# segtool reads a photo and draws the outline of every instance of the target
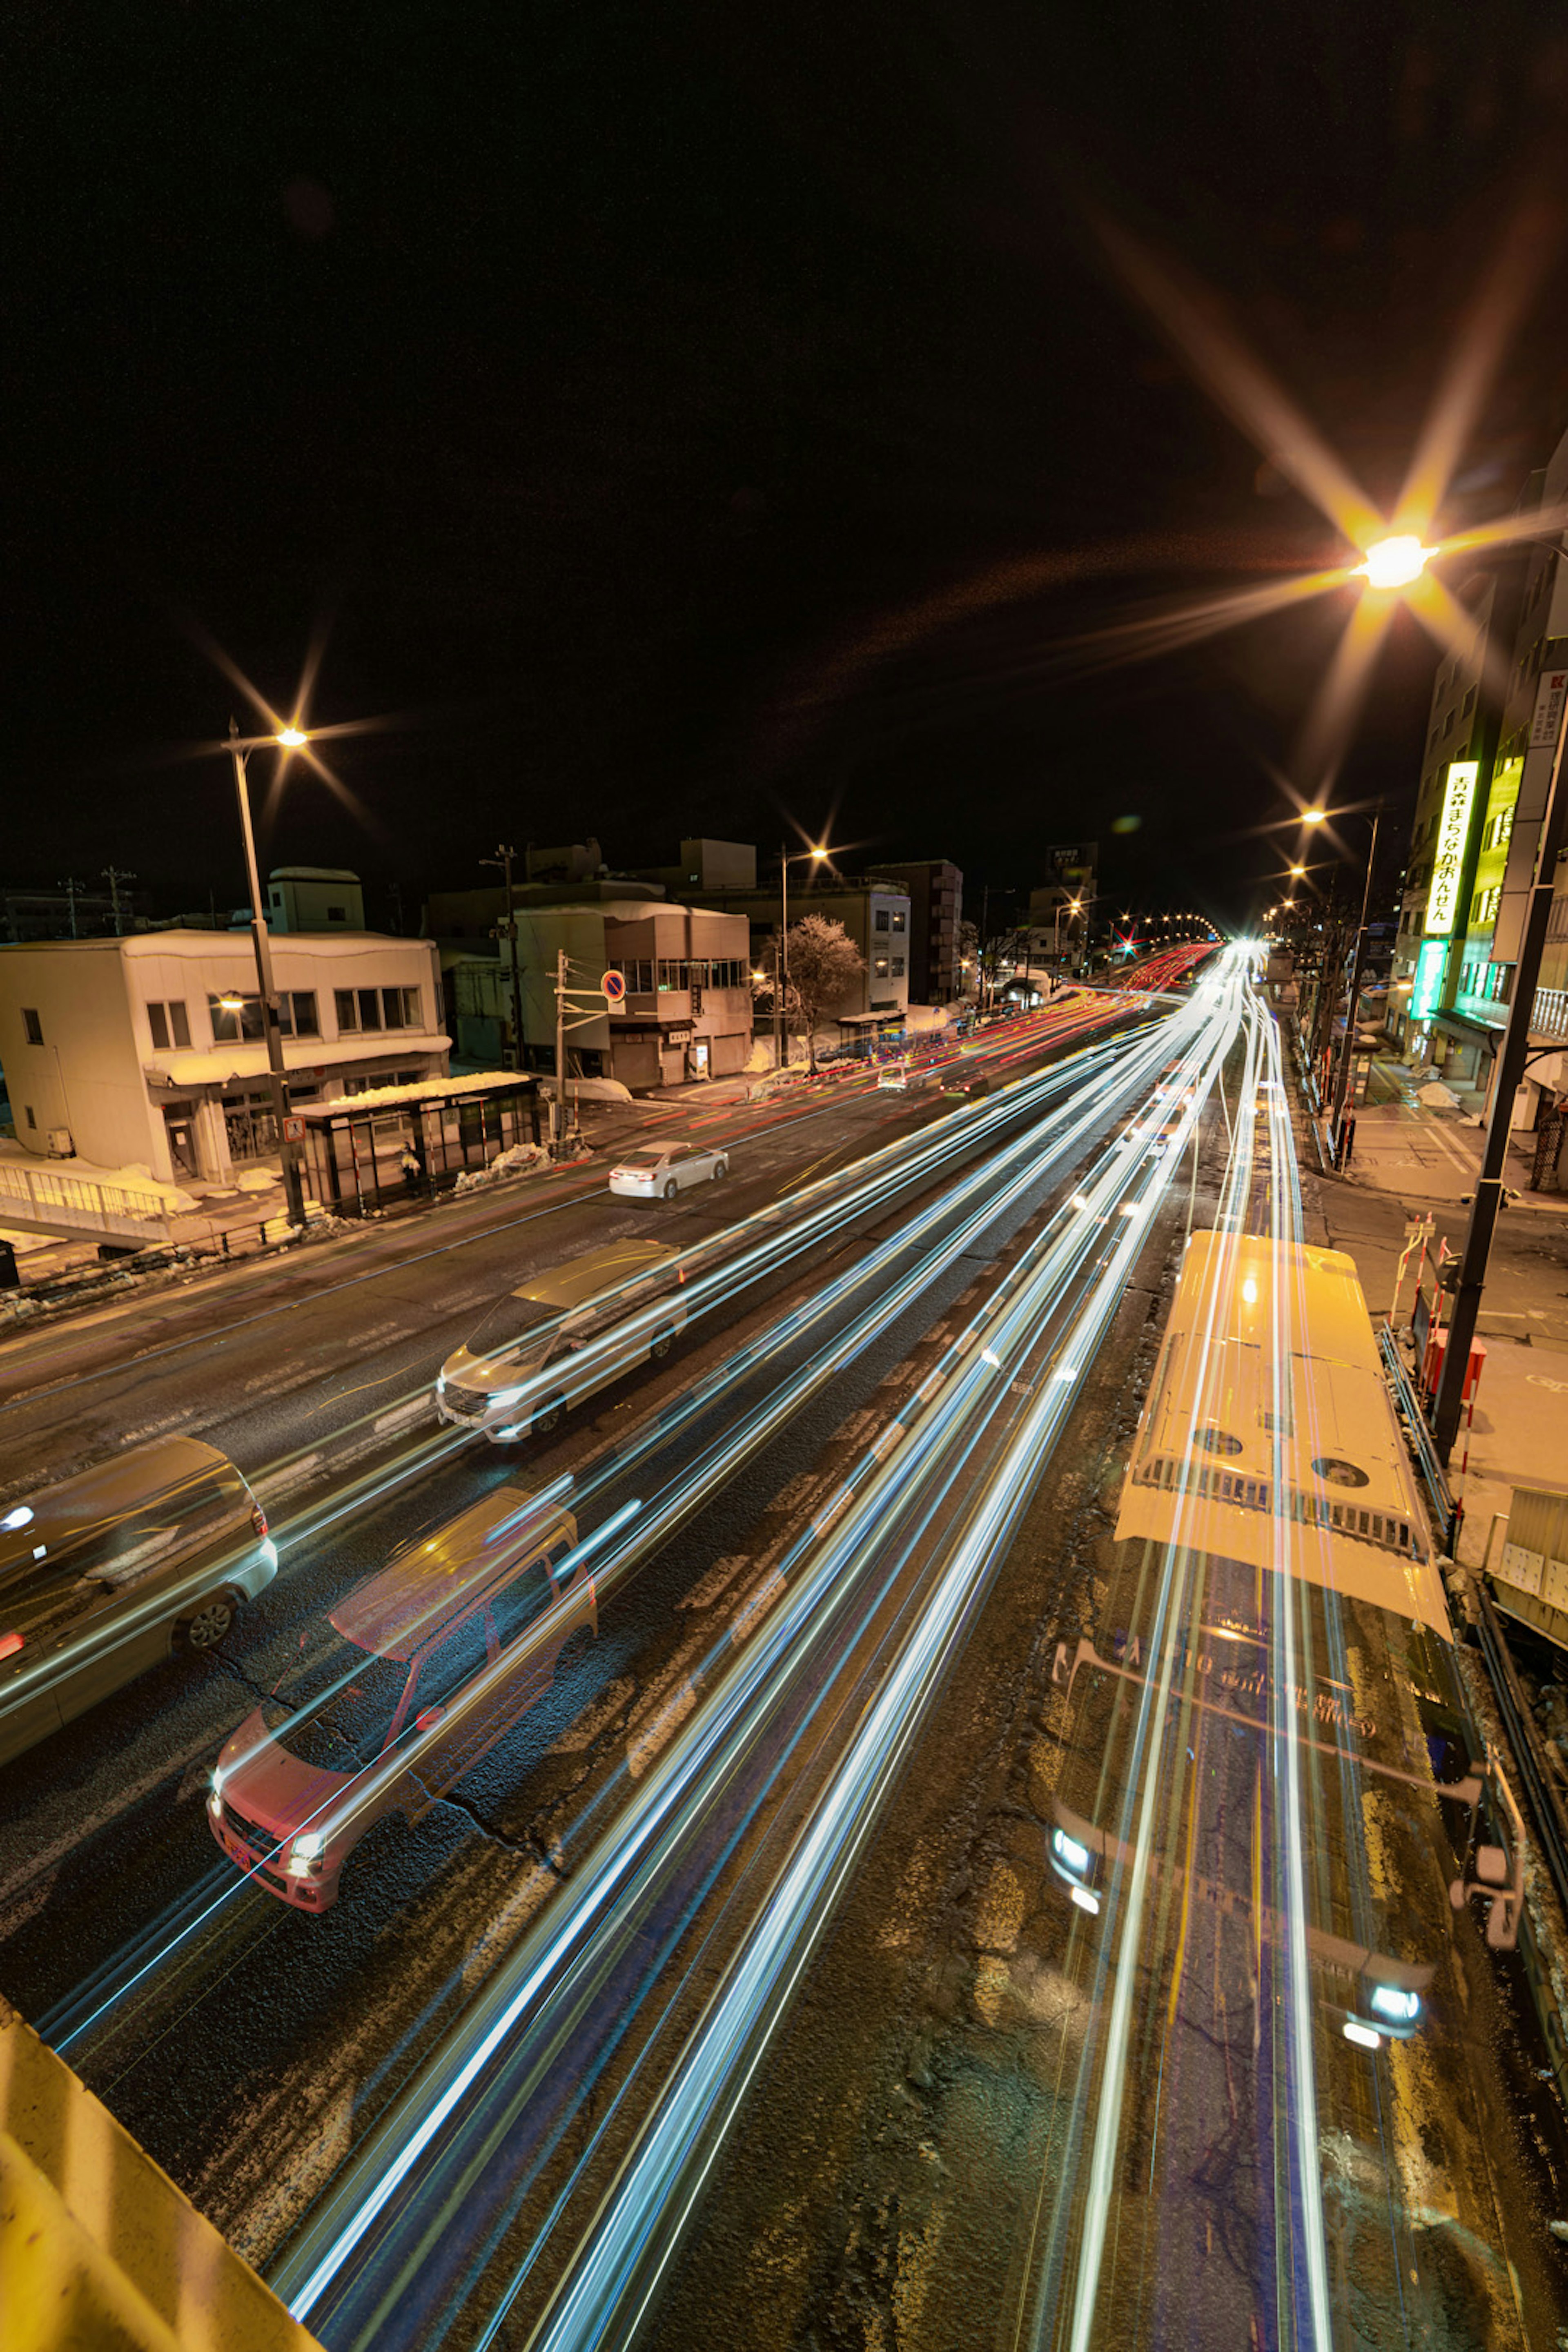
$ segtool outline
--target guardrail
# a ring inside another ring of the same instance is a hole
[[[1385,1320],[1377,1336],[1394,1400],[1441,1532],[1444,1555],[1453,1559],[1460,1511],[1452,1496],[1413,1381],[1399,1351],[1397,1336]]]
[[[91,1236],[144,1245],[166,1243],[170,1237],[169,1219],[151,1195],[46,1168],[36,1169],[9,1155],[0,1159],[0,1223],[48,1231],[63,1237]]]

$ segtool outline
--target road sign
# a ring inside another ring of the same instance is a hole
[[[283,1122],[283,1138],[286,1142],[298,1144],[305,1140],[305,1121],[302,1116],[285,1115]]]
[[[603,994],[612,1006],[623,1003],[626,995],[626,980],[623,971],[612,969],[603,973],[600,985]]]

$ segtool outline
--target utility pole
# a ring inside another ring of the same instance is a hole
[[[569,965],[564,948],[558,950],[556,981],[555,1072],[556,1089],[552,1116],[552,1155],[557,1158],[563,1147],[565,1134],[565,1055],[564,1051],[565,1003]]]
[[[68,876],[57,886],[68,894],[69,932],[72,939],[79,937],[77,912],[77,896],[87,887],[73,877]]]
[[[393,907],[395,929],[397,935],[402,937],[404,930],[404,914],[403,895],[401,885],[394,879],[388,886],[388,895]]]
[[[297,1144],[289,1140],[290,1109],[281,1034],[279,1000],[273,979],[268,935],[259,879],[247,787],[247,746],[239,738],[237,723],[231,715],[229,739],[251,903],[251,928],[268,1065],[268,1073],[289,1223],[292,1228],[302,1229],[306,1221]]]
[[[523,1052],[521,984],[518,946],[517,925],[512,891],[512,866],[517,854],[512,845],[500,845],[495,856],[479,860],[482,865],[501,868],[504,875],[506,912],[500,934],[509,940],[513,1068],[521,1071]]]
[[[104,878],[109,882],[111,902],[112,917],[116,936],[122,936],[120,885],[138,878],[133,872],[118,868],[110,865],[102,869]],[[75,932],[73,898],[72,908],[73,937]]]
[[[1568,828],[1568,798],[1563,791],[1563,748],[1568,737],[1560,725],[1542,819],[1536,866],[1521,935],[1507,1024],[1497,1062],[1481,1165],[1462,1254],[1434,1413],[1434,1437],[1440,1459],[1446,1464],[1459,1424],[1470,1353],[1497,1219],[1502,1202],[1506,1154],[1515,1098],[1528,1061],[1531,1019],[1552,906],[1556,869]]]
[[[1373,815],[1369,854],[1359,922],[1352,958],[1344,1042],[1334,1091],[1330,1132],[1336,1155],[1349,1084],[1354,1067],[1360,991],[1365,959],[1370,900],[1382,808],[1381,799]]]

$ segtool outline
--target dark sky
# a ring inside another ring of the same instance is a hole
[[[1462,318],[1542,153],[1568,152],[1568,78],[1539,9],[1329,0],[1312,10],[913,1],[637,5],[162,1],[83,11],[15,0],[3,35],[12,194],[3,222],[7,672],[5,882],[132,866],[165,909],[244,897],[225,763],[175,753],[224,730],[235,695],[200,645],[206,631],[279,707],[324,634],[312,718],[394,722],[334,753],[363,820],[307,778],[291,782],[265,850],[273,862],[348,863],[380,887],[463,887],[495,842],[600,837],[613,865],[671,858],[682,832],[775,842],[789,818],[879,856],[949,855],[994,888],[1035,881],[1044,844],[1098,833],[1116,892],[1239,913],[1271,859],[1243,830],[1284,809],[1275,785],[1346,606],[1328,604],[1141,667],[1086,665],[1065,642],[1176,596],[1336,556],[1341,542],[1194,383],[1104,264],[1093,221],[1111,217],[1195,270],[1368,487],[1389,499]],[[1563,267],[1552,262],[1465,448],[1448,520],[1506,509],[1568,422]],[[1341,791],[1414,788],[1434,654],[1407,622],[1390,646]]]

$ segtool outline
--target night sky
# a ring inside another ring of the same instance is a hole
[[[848,859],[948,855],[994,889],[1037,881],[1044,844],[1098,834],[1116,895],[1239,917],[1279,859],[1246,830],[1279,814],[1300,721],[1348,606],[1331,602],[1155,662],[1109,667],[1071,643],[1161,603],[1342,556],[1343,544],[1194,382],[1106,263],[1096,222],[1116,222],[1196,273],[1370,490],[1390,500],[1463,316],[1521,203],[1556,205],[1568,130],[1568,52],[1540,11],[1507,5],[1148,6],[776,1],[776,5],[217,5],[212,0],[79,10],[14,0],[3,41],[10,193],[4,223],[7,718],[4,883],[132,867],[162,911],[244,899],[226,763],[181,752],[248,714],[204,647],[209,635],[282,709],[319,645],[313,720],[385,719],[331,755],[363,814],[298,776],[273,818],[264,859],[354,866],[384,922],[386,888],[465,887],[499,836],[548,844],[596,832],[613,866],[673,859],[682,833],[773,842],[790,823],[855,846]],[[1552,256],[1462,454],[1447,523],[1505,510],[1568,423],[1563,260]],[[1339,791],[1414,793],[1436,655],[1408,619],[1396,630]]]

